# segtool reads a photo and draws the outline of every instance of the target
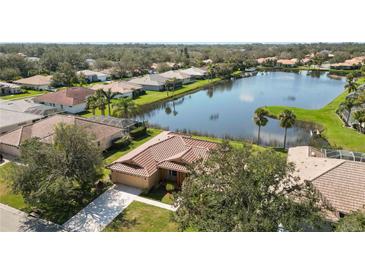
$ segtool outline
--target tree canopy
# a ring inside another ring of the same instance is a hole
[[[294,169],[293,165],[286,163],[285,157],[271,150],[258,150],[246,145],[239,149],[231,147],[228,143],[224,143],[215,151],[211,153],[207,160],[194,163],[191,167],[189,176],[185,180],[181,191],[177,195],[175,205],[179,207],[174,217],[182,230],[189,229],[201,231],[278,231],[280,226],[289,231],[318,230],[325,222],[321,211],[325,206],[319,195],[310,184],[300,182],[290,174]]]
[[[13,186],[15,191],[21,193],[27,203],[41,211],[42,215],[56,222],[64,221],[77,210],[81,208],[90,201],[90,197],[94,196],[94,184],[101,175],[102,161],[101,152],[97,145],[93,136],[88,134],[79,126],[59,124],[56,129],[52,145],[40,141],[39,139],[33,138],[26,141],[21,145],[21,165],[15,165],[13,176]]]
[[[365,232],[365,212],[358,211],[350,214],[339,220],[339,221],[336,226],[336,231],[341,232]]]

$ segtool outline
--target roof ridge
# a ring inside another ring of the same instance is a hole
[[[323,176],[333,170],[337,168],[347,162],[346,160],[342,160],[342,162],[340,162],[336,165],[332,167],[326,171],[319,175],[313,178],[311,181],[312,182],[317,179]]]

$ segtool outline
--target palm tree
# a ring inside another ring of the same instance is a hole
[[[253,118],[255,123],[258,127],[258,134],[257,143],[259,146],[260,142],[260,135],[261,127],[266,125],[268,123],[268,119],[265,117],[268,115],[268,111],[262,108],[257,108],[254,114],[254,118]]]
[[[120,117],[128,117],[132,114],[136,113],[137,109],[137,107],[134,102],[131,98],[122,98],[117,100],[117,102],[113,104],[113,116]]]
[[[284,150],[286,147],[287,129],[293,127],[296,121],[296,117],[294,113],[291,111],[286,109],[279,115],[280,125],[281,127],[285,128],[284,141]]]
[[[102,92],[106,100],[108,108],[108,116],[110,116],[111,112],[111,101],[116,95],[116,93],[111,92],[111,89],[110,89],[107,91],[102,90]]]
[[[96,102],[97,107],[100,109],[101,113],[101,115],[105,116],[106,100],[103,93],[103,90],[99,89],[100,90],[96,90],[95,94],[94,94]]]
[[[347,77],[347,82],[345,86],[346,90],[347,88],[348,93],[356,92],[357,90],[358,85],[354,80],[354,76],[351,74],[350,73]]]
[[[365,122],[365,109],[357,111],[356,111],[353,116],[355,117],[353,118],[359,122],[359,131],[361,132],[363,131],[362,126]]]
[[[87,99],[87,109],[91,109],[93,115],[95,116],[95,111],[97,107],[97,101],[95,96],[93,95],[94,96],[89,96]]]
[[[356,105],[353,99],[346,99],[340,106],[339,110],[342,111],[347,111],[347,113],[346,124],[349,125],[349,121],[351,116],[352,108]]]

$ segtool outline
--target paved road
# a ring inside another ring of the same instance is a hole
[[[101,231],[129,205],[133,201],[135,197],[141,193],[140,189],[130,187],[122,185],[115,185],[106,191],[69,220],[63,225],[67,231],[90,232],[96,232]]]
[[[51,232],[62,231],[62,227],[56,224],[40,219],[32,217],[25,213],[21,211],[3,204],[0,204],[0,232]]]

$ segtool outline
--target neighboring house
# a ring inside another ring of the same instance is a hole
[[[0,109],[8,110],[13,111],[24,113],[29,113],[38,115],[47,116],[55,113],[58,112],[57,108],[51,106],[47,106],[42,104],[36,103],[31,99],[27,98],[27,99],[14,100],[8,101],[1,101],[0,104]]]
[[[354,211],[361,210],[365,210],[365,153],[359,153],[340,150],[320,150],[306,146],[294,147],[288,150],[288,162],[295,163],[295,171],[293,175],[299,177],[302,182],[311,182],[320,193],[326,202],[335,210],[327,213],[327,217],[331,220],[336,220]]]
[[[161,91],[165,89],[166,84],[169,79],[158,74],[149,74],[141,77],[137,77],[127,82],[135,84],[142,86],[143,90],[148,90]]]
[[[330,67],[332,69],[338,69],[347,70],[356,69],[360,68],[365,61],[365,56],[358,56],[360,57],[355,57],[351,59],[345,60],[344,62],[340,63],[331,64]]]
[[[22,93],[21,87],[18,85],[10,83],[2,82],[0,82],[0,96],[4,95],[17,94]]]
[[[93,82],[101,81],[102,82],[107,81],[110,77],[110,75],[100,72],[88,70],[83,70],[77,72],[78,75],[84,77],[86,81],[90,83]]]
[[[26,140],[33,138],[39,138],[40,141],[46,143],[52,143],[53,141],[56,126],[61,123],[71,125],[76,125],[85,129],[85,131],[91,134],[95,137],[95,141],[102,150],[106,150],[112,145],[114,141],[124,136],[123,132],[120,128],[92,121],[88,119],[71,115],[62,115],[58,114],[39,121],[32,124],[29,124],[0,136],[0,152],[8,154],[16,157],[20,156],[20,145]]]
[[[19,112],[0,108],[0,135],[1,135],[25,125],[32,123],[44,117],[43,116],[29,113],[27,113]]]
[[[34,102],[44,104],[50,106],[56,107],[60,111],[64,111],[69,113],[73,113],[73,114],[85,111],[87,107],[87,97],[91,96],[96,92],[93,90],[88,88],[80,87],[71,87],[54,92],[41,95],[34,98]]]
[[[51,86],[52,76],[36,75],[31,77],[21,79],[14,81],[14,83],[26,88],[38,90],[52,90]]]
[[[191,68],[179,70],[183,73],[189,75],[193,79],[201,79],[205,78],[207,74],[207,70],[201,68],[191,67]]]
[[[97,84],[90,87],[91,89],[96,90],[101,89],[104,91],[110,91],[115,94],[115,98],[128,97],[132,98],[142,93],[143,91],[142,86],[137,84],[132,83],[125,81],[118,81],[114,82],[111,82],[107,84]]]
[[[275,57],[266,57],[264,58],[259,58],[256,60],[258,64],[263,64],[270,61],[275,61],[278,59]]]
[[[197,160],[207,158],[209,151],[216,148],[217,144],[211,142],[195,139],[191,137],[164,131],[149,141],[127,154],[123,156],[108,166],[111,171],[111,179],[114,184],[123,184],[147,190],[162,181],[170,181],[175,183],[179,189],[187,173],[189,172],[187,166]]]
[[[162,73],[158,74],[160,75],[171,80],[171,79],[175,78],[177,80],[182,82],[182,84],[187,84],[191,83],[195,81],[194,77],[190,77],[192,76],[188,74],[183,72],[180,70],[172,70]]]
[[[30,62],[32,62],[36,63],[40,61],[40,58],[36,57],[26,57],[25,59]]]
[[[88,66],[92,67],[96,64],[96,60],[91,58],[87,58],[86,60],[85,58],[85,62],[89,65]]]
[[[277,60],[277,65],[285,67],[294,67],[296,64],[298,60],[299,59],[294,58],[292,59],[281,59]]]
[[[134,120],[125,118],[120,118],[109,116],[103,116],[99,115],[101,116],[93,116],[89,118],[88,119],[88,120],[103,124],[108,125],[115,127],[117,127],[123,130],[123,132],[127,133],[131,130],[133,129],[141,123]]]

